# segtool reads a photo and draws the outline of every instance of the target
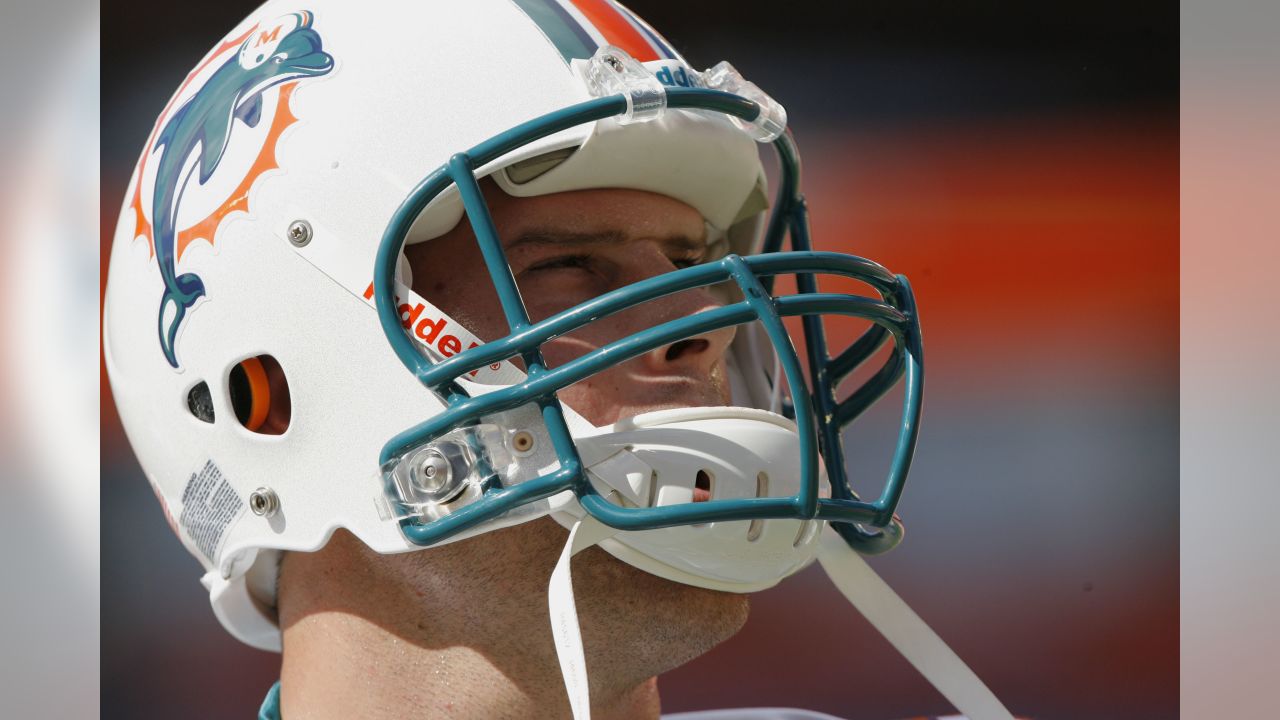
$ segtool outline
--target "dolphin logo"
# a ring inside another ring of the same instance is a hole
[[[163,151],[157,165],[152,202],[153,244],[164,286],[158,316],[158,333],[162,350],[171,367],[179,367],[174,345],[182,323],[190,307],[206,293],[203,281],[194,273],[177,274],[178,231],[177,219],[184,192],[194,176],[202,186],[214,175],[228,147],[236,119],[253,129],[262,119],[263,91],[283,83],[323,75],[333,69],[333,58],[321,49],[321,37],[310,27],[312,14],[304,11],[287,17],[293,29],[276,26],[274,30],[248,34],[237,53],[218,68],[198,91],[165,121],[151,152]]]

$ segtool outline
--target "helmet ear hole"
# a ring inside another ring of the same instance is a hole
[[[206,423],[212,424],[216,418],[211,394],[208,384],[202,380],[189,390],[187,398],[188,408],[193,416]]]
[[[289,426],[291,415],[291,405],[287,380],[280,364],[271,355],[260,355],[244,359],[231,368],[227,382],[232,408],[237,419],[246,429],[256,433],[271,435],[282,435]]]

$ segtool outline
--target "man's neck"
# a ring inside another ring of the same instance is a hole
[[[499,650],[456,644],[415,642],[358,617],[338,611],[311,613],[286,630],[281,677],[281,718],[364,718],[372,720],[410,716],[489,719],[516,718],[571,718],[567,695],[554,658],[539,657],[515,644]],[[605,687],[605,678],[592,678],[592,716],[601,720],[651,720],[659,716],[659,699],[655,677],[626,687]]]

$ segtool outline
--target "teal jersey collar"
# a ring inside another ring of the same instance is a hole
[[[280,720],[280,682],[276,681],[269,690],[263,702],[258,715],[258,720]]]

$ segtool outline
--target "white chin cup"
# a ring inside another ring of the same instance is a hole
[[[660,507],[692,502],[700,473],[712,500],[791,496],[800,491],[799,440],[794,423],[772,412],[738,407],[699,407],[658,411],[623,420],[597,434],[574,438],[596,489],[613,503],[626,507]],[[816,557],[821,522],[784,519],[725,521],[638,531],[622,531],[598,544],[612,555],[636,567],[669,580],[712,589],[736,592],[751,592],[767,588],[806,566]],[[563,525],[570,528],[583,512],[575,502],[552,514]],[[825,474],[820,476],[820,487],[825,487]]]

